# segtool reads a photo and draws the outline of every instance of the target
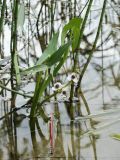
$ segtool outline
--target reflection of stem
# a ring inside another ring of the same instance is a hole
[[[80,90],[80,95],[85,105],[88,115],[92,114],[91,113],[87,102],[85,98],[83,92],[82,94],[82,90]],[[90,119],[90,123],[92,127],[93,128],[94,128],[92,119]]]
[[[65,158],[63,159],[66,159],[64,148],[63,142],[64,144],[63,138],[62,131],[63,133],[61,125],[59,124],[61,124],[60,121],[60,115],[57,117],[58,121],[56,128],[56,137],[54,141],[54,156],[57,156],[58,158],[58,152],[59,154],[59,158],[60,156]],[[59,113],[59,111],[58,104],[55,104],[55,114]]]
[[[53,154],[54,150],[54,142],[53,144],[54,140],[54,134],[53,121],[53,113],[51,113],[50,118],[49,126],[50,138],[50,153]]]
[[[37,157],[36,149],[37,147],[37,142],[35,128],[35,124],[36,118],[32,118],[34,117],[30,118],[30,122],[29,123],[31,136],[32,143],[34,152],[34,157]]]
[[[17,146],[18,148],[17,142],[17,138],[18,140],[17,135],[17,131],[15,117],[15,112],[13,116],[14,130],[14,149],[15,159],[18,159],[18,151]]]
[[[94,158],[96,160],[97,160],[97,156],[96,147],[96,139],[94,135],[90,136],[89,137],[93,148]]]
[[[87,102],[81,89],[80,91],[80,95],[84,103],[88,114],[90,114],[90,110]]]
[[[73,157],[77,156],[76,155],[76,147],[74,139],[74,123],[72,121],[70,125],[71,136],[71,140],[73,153]]]
[[[9,143],[8,141],[9,147],[8,154],[10,159],[15,160],[17,159],[16,155],[17,157],[17,153],[15,151],[16,146],[15,145],[15,136],[16,136],[14,132],[13,134],[13,127],[14,129],[13,122],[13,115],[10,116],[6,116],[5,118],[5,122],[6,126],[8,133],[7,131],[8,135],[8,139]],[[7,115],[6,105],[4,109],[5,111],[5,115]]]
[[[43,134],[41,129],[39,125],[39,124],[37,117],[35,121],[36,125],[39,135],[42,139],[46,139],[45,138],[44,134]]]
[[[97,160],[97,156],[96,149],[95,139],[94,135],[92,135],[92,139],[91,140],[91,136],[89,136],[91,141],[91,143],[93,147],[94,156],[95,160]],[[87,113],[88,111],[88,115],[90,115],[90,110],[87,102],[82,91],[80,89],[80,95],[86,107]],[[90,119],[90,124],[92,128],[94,128],[92,119]]]

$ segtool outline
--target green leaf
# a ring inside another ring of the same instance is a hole
[[[54,53],[49,59],[50,60],[46,61],[46,64],[42,64],[33,66],[34,67],[30,67],[27,69],[22,71],[21,74],[21,75],[32,74],[30,73],[35,74],[37,72],[44,71],[50,68],[54,65],[61,60],[61,58],[63,55],[68,49],[71,43],[72,42],[68,42],[68,43],[62,46],[55,52]]]
[[[69,52],[68,51],[70,50],[66,49],[64,53],[64,55],[61,59],[57,66],[55,68],[53,72],[53,76],[57,76],[56,75],[60,69],[63,65],[65,61],[67,58]]]
[[[55,34],[54,35],[50,42],[48,46],[45,50],[42,55],[39,59],[37,63],[37,66],[39,63],[39,65],[46,61],[48,58],[52,56],[57,49],[57,45],[58,41],[59,32]]]
[[[22,30],[25,20],[25,8],[24,4],[20,4],[19,6],[18,13],[17,26],[18,28],[19,26]]]
[[[115,139],[120,141],[120,134],[112,134],[111,137]]]
[[[82,19],[77,17],[72,19],[71,19],[69,23],[68,24],[64,26],[62,33],[61,39],[61,43],[64,44],[66,36],[68,32],[70,33],[70,37],[72,41],[72,49],[73,51],[77,48],[79,40],[80,32],[80,27],[82,23]]]
[[[52,79],[52,75],[50,74],[47,79],[45,79],[41,87],[41,89],[39,93],[39,97],[41,97],[44,91],[50,83]]]
[[[17,84],[19,85],[21,82],[21,80],[19,68],[17,56],[16,52],[14,58],[14,63],[16,75]]]
[[[72,42],[67,42],[69,43],[65,44],[58,49],[48,60],[47,63],[46,61],[47,66],[51,66],[54,65],[61,60],[61,58],[68,49],[71,43]]]
[[[22,71],[21,74],[22,75],[31,74],[35,74],[37,72],[44,71],[48,69],[49,67],[46,65],[35,65],[37,66],[29,67],[29,68]]]

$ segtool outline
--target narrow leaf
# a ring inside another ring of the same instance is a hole
[[[82,23],[82,19],[77,17],[75,18],[74,18],[71,20],[70,21],[67,25],[64,26],[62,33],[61,39],[61,43],[64,44],[65,40],[66,37],[68,32],[69,32],[70,37],[72,41],[72,50],[74,51],[78,45],[80,33],[80,27]]]
[[[20,4],[19,6],[18,13],[17,26],[18,28],[19,26],[22,30],[25,20],[25,9],[24,4]]]
[[[115,139],[120,141],[120,134],[112,134],[111,137]]]
[[[30,67],[27,69],[22,71],[21,74],[22,75],[31,74],[35,74],[37,72],[44,71],[48,69],[49,67],[46,65],[35,65],[37,66]]]
[[[66,49],[67,51],[69,47],[71,43],[72,42],[68,42],[68,43],[62,46],[50,57],[46,63],[48,66],[51,66],[55,64],[61,60],[61,58],[66,51]]]
[[[50,42],[48,46],[45,50],[42,55],[39,59],[37,63],[37,66],[39,63],[39,65],[43,63],[45,61],[51,56],[53,55],[51,54],[55,54],[53,53],[57,50],[57,46],[59,33],[58,33],[54,34],[54,35]]]

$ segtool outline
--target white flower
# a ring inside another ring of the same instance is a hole
[[[78,81],[78,74],[74,72],[70,75],[69,75],[67,79],[69,80],[67,81],[73,81],[75,83],[79,82]]]
[[[67,90],[65,89],[63,89],[61,93],[61,98],[64,99],[65,99],[69,97],[69,94]]]
[[[59,82],[57,82],[57,84],[56,82],[52,88],[53,91],[56,91],[62,88],[62,84]]]

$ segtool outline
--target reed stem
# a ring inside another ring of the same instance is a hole
[[[93,54],[96,48],[97,43],[101,29],[104,15],[105,11],[106,5],[107,0],[104,0],[103,6],[101,14],[99,23],[96,36],[95,39],[92,49],[89,54],[89,56],[85,65],[84,66],[84,67],[80,75],[78,83],[76,88],[76,92],[78,92],[78,90],[81,84],[82,79],[87,68],[91,60]]]

